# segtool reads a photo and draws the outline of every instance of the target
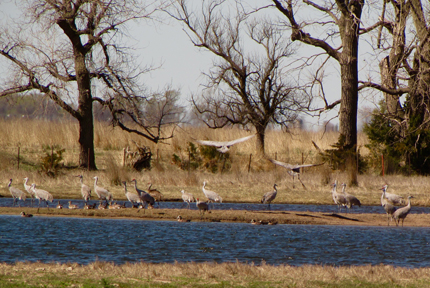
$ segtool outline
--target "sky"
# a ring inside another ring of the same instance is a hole
[[[148,23],[148,25],[137,25],[131,26],[129,30],[135,41],[130,41],[137,47],[138,61],[143,63],[161,67],[145,76],[145,83],[153,90],[161,89],[169,85],[174,89],[180,89],[183,101],[187,104],[191,94],[197,94],[204,88],[200,85],[206,82],[202,72],[207,72],[210,68],[214,57],[211,53],[193,46],[187,35],[182,29],[180,23],[172,21],[168,23]],[[334,101],[340,98],[340,80],[339,75],[334,68],[335,72],[330,75],[333,79],[325,88],[330,101]],[[18,14],[13,0],[0,0],[0,21],[8,16],[13,16]],[[325,114],[320,118],[303,117],[308,128],[317,129],[327,120],[333,118],[337,113],[338,110]],[[307,47],[301,46],[301,52],[306,51]],[[332,122],[336,126],[339,120],[333,119]]]

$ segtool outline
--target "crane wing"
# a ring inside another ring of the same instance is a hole
[[[272,159],[270,159],[268,160],[275,164],[283,167],[287,169],[291,169],[292,170],[294,169],[306,167],[319,166],[324,164],[324,161],[323,163],[315,164],[308,164],[298,165],[300,164],[295,165],[287,163]]]
[[[202,145],[213,146],[220,147],[227,146],[231,146],[238,143],[243,142],[255,136],[256,135],[251,135],[245,137],[229,141],[219,141],[201,140],[194,140],[198,143]]]

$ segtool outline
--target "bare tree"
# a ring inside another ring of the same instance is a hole
[[[282,30],[268,19],[256,19],[253,14],[247,14],[243,7],[237,2],[235,7],[229,6],[227,1],[203,1],[200,13],[190,10],[192,5],[184,0],[177,0],[175,10],[169,12],[171,16],[185,24],[186,30],[193,44],[197,47],[205,49],[217,56],[214,65],[206,75],[208,80],[207,88],[201,98],[193,97],[192,101],[198,113],[202,114],[206,125],[212,128],[219,128],[231,125],[253,126],[256,130],[257,136],[257,152],[263,154],[265,131],[269,123],[275,123],[286,127],[290,123],[296,119],[298,103],[300,95],[292,84],[293,79],[287,77],[287,60],[292,54],[292,47],[285,37]],[[234,11],[232,16],[226,11]]]
[[[296,7],[295,5],[299,6],[297,1],[289,0],[281,1],[277,0],[273,0],[276,9],[286,17],[291,27],[292,31],[291,39],[312,46],[322,49],[327,55],[338,62],[340,66],[341,80],[341,99],[332,105],[326,105],[325,109],[334,107],[340,103],[339,128],[340,136],[339,140],[340,148],[346,151],[350,156],[350,162],[352,167],[356,167],[357,123],[358,99],[358,48],[362,10],[364,5],[364,0],[345,0],[321,1],[320,5],[316,1],[304,0],[303,3],[310,7],[311,12],[304,7]],[[357,173],[350,173],[349,184],[357,184]],[[317,36],[310,34],[313,32],[320,31],[323,26],[323,32]],[[298,20],[296,13],[301,12],[302,20]],[[308,13],[314,13],[312,20],[309,20]],[[337,43],[339,47],[332,47],[331,43]]]
[[[136,102],[133,108],[140,108],[145,97],[137,85],[139,75],[145,71],[135,66],[126,53],[127,49],[120,44],[123,40],[120,28],[131,20],[152,18],[153,13],[164,4],[158,1],[144,5],[140,1],[130,0],[30,0],[22,18],[28,20],[1,29],[0,36],[0,53],[10,64],[11,72],[0,92],[0,97],[37,90],[47,96],[76,119],[79,123],[80,166],[93,170],[96,169],[94,150],[93,101],[97,101],[109,107],[114,117],[115,123],[120,123],[120,115],[124,111],[116,105],[126,97],[129,103]],[[156,132],[147,134],[151,127],[142,133],[146,138],[156,142],[162,137]],[[100,92],[100,97],[94,96],[96,90]]]

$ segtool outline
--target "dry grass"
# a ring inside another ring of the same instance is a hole
[[[83,173],[85,183],[92,186],[94,176],[98,176],[100,185],[109,189],[116,199],[124,199],[123,188],[115,184],[119,179],[126,180],[137,179],[139,187],[145,189],[149,181],[165,195],[166,199],[179,199],[181,188],[198,196],[202,195],[201,184],[205,179],[208,183],[208,188],[217,192],[228,202],[258,202],[264,192],[271,190],[274,182],[278,184],[279,193],[275,203],[291,203],[332,204],[330,183],[337,179],[340,183],[347,180],[346,174],[338,171],[331,171],[326,165],[307,169],[301,178],[307,189],[303,188],[297,180],[293,189],[292,179],[282,167],[276,167],[265,159],[252,158],[251,170],[248,174],[248,165],[250,156],[254,151],[255,139],[234,146],[231,150],[233,166],[229,172],[215,174],[203,171],[183,171],[170,162],[174,152],[187,160],[187,143],[193,139],[214,139],[225,140],[250,135],[247,131],[236,129],[213,130],[205,128],[183,128],[177,130],[176,136],[165,143],[155,144],[126,133],[119,129],[110,127],[107,123],[95,123],[96,164],[100,170],[93,172],[89,172],[78,169],[64,170],[58,178],[51,178],[37,171],[31,164],[39,161],[41,154],[41,145],[58,144],[65,148],[64,163],[69,166],[78,165],[78,125],[74,122],[56,123],[40,120],[20,120],[0,121],[0,133],[7,136],[0,139],[0,177],[5,182],[10,178],[15,179],[14,185],[20,186],[24,177],[30,177],[30,183],[37,183],[38,187],[51,191],[55,198],[80,198],[78,178],[73,176]],[[298,131],[288,134],[278,131],[268,130],[266,141],[266,155],[284,161],[294,163],[314,163],[320,161],[311,141],[315,141],[321,148],[326,149],[336,142],[338,134],[334,132],[324,133],[320,132]],[[429,189],[427,178],[420,176],[405,177],[397,175],[382,177],[378,175],[359,175],[359,187],[347,188],[349,193],[356,195],[365,205],[379,204],[380,194],[378,190],[384,183],[389,183],[389,191],[405,196],[411,194],[415,196],[414,205],[429,205],[428,193]],[[158,164],[150,171],[138,172],[122,167],[122,149],[127,146],[134,147],[133,141],[150,147]],[[19,147],[22,158],[19,171],[16,162],[17,147]],[[359,145],[363,146],[366,142],[366,136],[359,134]],[[0,190],[0,194],[10,196],[5,186],[4,190]],[[367,153],[363,147],[361,153]]]
[[[231,263],[186,263],[156,264],[140,263],[119,265],[103,262],[96,262],[88,265],[64,264],[18,263],[12,265],[6,264],[0,264],[0,287],[27,287],[38,286],[65,287],[76,286],[83,287],[193,287],[332,287],[428,287],[429,283],[430,268],[421,268],[411,269],[380,265],[376,266],[341,267],[305,265],[298,267],[284,265],[274,266],[264,264],[257,266],[251,264]]]

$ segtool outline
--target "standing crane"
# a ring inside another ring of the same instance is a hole
[[[387,215],[387,225],[389,226],[390,219],[393,220],[393,214],[396,210],[396,207],[389,202],[386,198],[385,193],[386,193],[386,189],[381,189],[382,191],[381,200],[381,204],[385,211]]]
[[[127,191],[127,185],[126,181],[122,181],[122,183],[124,187],[124,191],[125,195],[128,200],[132,205],[132,208],[134,208],[137,203],[141,203],[142,202],[139,196],[139,195],[132,193]]]
[[[134,179],[130,181],[133,182],[134,182],[135,189],[137,193],[138,193],[140,198],[143,204],[144,202],[145,204],[146,205],[150,205],[148,206],[153,207],[155,200],[150,194],[143,190],[137,188],[137,181],[138,180]]]
[[[194,196],[190,193],[188,193],[183,190],[181,190],[182,196],[183,201],[188,204],[188,209],[190,209],[190,203],[195,201],[195,200]]]
[[[148,192],[154,199],[157,203],[158,207],[159,206],[159,202],[162,201],[163,198],[163,194],[159,191],[156,189],[150,188],[152,187],[152,183],[147,183],[149,184],[148,188]]]
[[[295,176],[297,176],[297,178],[305,189],[306,189],[305,185],[303,183],[300,178],[300,168],[310,167],[323,165],[325,163],[313,164],[308,164],[298,165],[300,164],[295,165],[287,163],[272,159],[270,159],[268,160],[274,164],[278,165],[287,169],[287,173],[291,175],[293,178],[293,188],[295,188],[294,181]]]
[[[24,187],[27,192],[31,197],[31,205],[32,207],[35,196],[33,191],[30,184],[29,186],[27,183],[29,179],[30,178],[26,177],[24,179]]]
[[[210,190],[206,190],[205,188],[206,184],[206,180],[205,182],[204,180],[202,190],[205,195],[207,198],[209,203],[217,202],[222,203],[222,198],[215,192]]]
[[[261,200],[261,203],[265,204],[267,203],[270,211],[270,205],[272,201],[276,198],[277,194],[277,184],[275,183],[273,187],[275,189],[272,191],[270,191],[264,194]]]
[[[346,200],[343,194],[339,193],[338,194],[336,190],[337,188],[337,180],[335,180],[335,182],[331,185],[333,186],[332,191],[332,195],[334,203],[338,206],[338,211],[341,212],[341,208],[342,206],[345,207],[346,205]]]
[[[85,202],[86,205],[91,197],[91,188],[87,185],[83,183],[83,177],[84,176],[80,175],[75,176],[80,178],[81,190],[81,194]]]
[[[361,202],[354,196],[345,192],[346,188],[346,184],[344,183],[341,184],[342,188],[342,193],[345,199],[346,205],[347,208],[350,209],[355,205],[361,207]]]
[[[197,198],[196,205],[199,210],[199,214],[203,216],[204,213],[209,210],[209,208],[208,203],[207,203],[203,201],[199,201],[199,198]]]
[[[388,187],[388,185],[384,185],[381,189],[381,190],[385,191],[385,198],[393,205],[406,205],[406,203],[403,197],[398,195],[386,192]]]
[[[404,220],[409,213],[411,209],[411,201],[410,199],[414,197],[412,196],[408,196],[408,205],[404,207],[398,208],[393,214],[393,219],[395,220],[396,224],[396,226],[398,226],[400,222],[400,218],[402,221],[402,228]]]
[[[11,186],[12,182],[12,179],[10,179],[8,185],[9,190],[13,198],[13,206],[17,203],[18,199],[24,201],[24,203],[26,199],[26,195],[24,192],[17,188]],[[18,202],[18,206],[20,207],[20,205]]]
[[[200,140],[196,140],[196,142],[202,145],[209,146],[215,146],[219,152],[224,153],[228,152],[231,146],[245,141],[255,136],[256,135],[250,135],[252,136],[248,136],[241,138],[229,141],[218,141]]]
[[[38,207],[40,207],[40,204],[41,200],[45,201],[46,205],[48,208],[49,210],[48,201],[52,203],[53,202],[53,198],[52,194],[45,190],[40,189],[36,188],[36,184],[34,183],[32,183],[31,188],[33,191],[36,199],[39,199],[39,203]]]
[[[112,201],[113,199],[112,193],[110,192],[106,189],[97,185],[98,179],[98,177],[96,176],[93,178],[95,179],[94,186],[94,190],[100,200],[105,200],[106,202],[108,201]]]

